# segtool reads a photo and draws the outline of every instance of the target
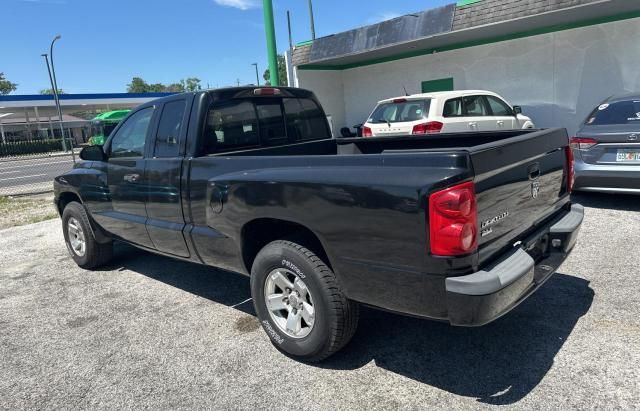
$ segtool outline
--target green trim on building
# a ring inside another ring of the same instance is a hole
[[[428,93],[446,91],[454,91],[454,78],[450,77],[446,78],[424,81],[421,84],[422,93]]]
[[[566,24],[550,26],[491,38],[475,40],[436,48],[417,50],[392,56],[355,63],[336,66],[328,65],[316,65],[312,64],[297,66],[301,70],[344,70],[378,64],[436,53],[478,46],[523,38],[584,27],[636,18],[640,18],[640,11],[635,11],[611,16],[601,17],[583,21]]]
[[[483,0],[459,0],[456,4],[457,7],[461,7],[476,3],[481,1]]]
[[[304,46],[311,45],[313,44],[313,40],[308,40],[306,41],[300,42],[295,45],[295,47],[300,47]]]

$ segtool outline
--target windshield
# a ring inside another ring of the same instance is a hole
[[[402,99],[397,102],[385,103],[378,105],[368,121],[370,123],[388,123],[411,122],[425,119],[428,115],[430,104],[430,100],[406,100]]]
[[[620,101],[612,103],[604,103],[597,107],[589,116],[586,121],[586,125],[605,125],[636,124],[640,125],[640,100],[629,100],[625,101]]]

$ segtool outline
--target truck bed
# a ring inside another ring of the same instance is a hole
[[[445,298],[438,286],[428,286],[432,276],[439,278],[470,273],[482,268],[503,251],[524,238],[569,201],[564,174],[567,170],[564,148],[569,143],[565,130],[555,130],[462,134],[419,137],[323,140],[273,148],[264,148],[191,159],[189,177],[190,190],[189,213],[192,219],[194,243],[203,262],[231,270],[248,272],[236,250],[242,239],[237,236],[243,226],[264,218],[276,218],[309,228],[325,246],[336,272],[344,275],[345,288],[350,298],[385,308],[438,318],[447,313],[429,311],[422,303],[425,298],[440,299]],[[465,181],[474,181],[477,197],[479,230],[484,229],[484,236],[478,235],[479,252],[453,259],[435,257],[429,254],[428,198],[432,192]],[[395,273],[403,273],[404,282],[394,284],[394,292],[413,296],[416,300],[400,302],[388,295],[387,285]],[[532,170],[540,184],[536,199],[532,197]],[[209,204],[213,196],[225,204],[221,213]],[[418,285],[421,292],[409,292]]]

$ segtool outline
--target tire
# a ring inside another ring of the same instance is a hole
[[[79,202],[70,202],[66,206],[62,214],[62,225],[66,246],[71,256],[78,266],[85,269],[93,269],[103,265],[112,259],[113,252],[113,245],[111,241],[107,243],[100,243],[96,240],[85,209]]]
[[[251,289],[255,310],[263,328],[277,349],[299,360],[311,362],[317,362],[325,359],[341,349],[350,341],[356,331],[359,315],[359,308],[358,304],[346,298],[332,270],[313,252],[300,245],[290,241],[279,240],[269,243],[258,254],[252,266],[251,281]],[[289,316],[295,312],[294,318],[302,317],[298,324],[289,328]],[[283,284],[293,284],[290,295],[286,290]],[[284,308],[276,311],[281,305],[280,298],[272,298],[282,295]],[[294,311],[293,306],[303,307]],[[282,280],[283,276],[288,279],[289,283]],[[267,298],[274,303],[267,304]]]

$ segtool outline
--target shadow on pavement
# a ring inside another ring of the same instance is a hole
[[[574,192],[571,198],[572,202],[578,203],[590,208],[611,209],[625,211],[640,211],[640,196],[636,195],[620,194],[588,193],[586,192]]]
[[[340,352],[315,367],[340,370],[352,370],[360,368],[373,361],[381,368],[458,395],[476,398],[483,403],[499,405],[513,404],[523,398],[537,386],[552,366],[554,359],[580,318],[589,310],[595,294],[586,280],[563,274],[556,274],[532,296],[513,311],[496,322],[480,328],[455,328],[443,323],[407,317],[362,307],[359,329],[352,342]],[[191,293],[255,316],[252,301],[245,302],[250,296],[249,279],[240,275],[150,254],[125,245],[118,245],[114,262],[109,269],[125,268]]]
[[[127,269],[201,297],[208,299],[217,303],[232,307],[251,315],[255,316],[252,301],[247,301],[251,296],[249,278],[242,275],[188,262],[184,262],[153,254],[122,243],[115,243],[114,258],[110,264],[101,270],[108,270]]]

